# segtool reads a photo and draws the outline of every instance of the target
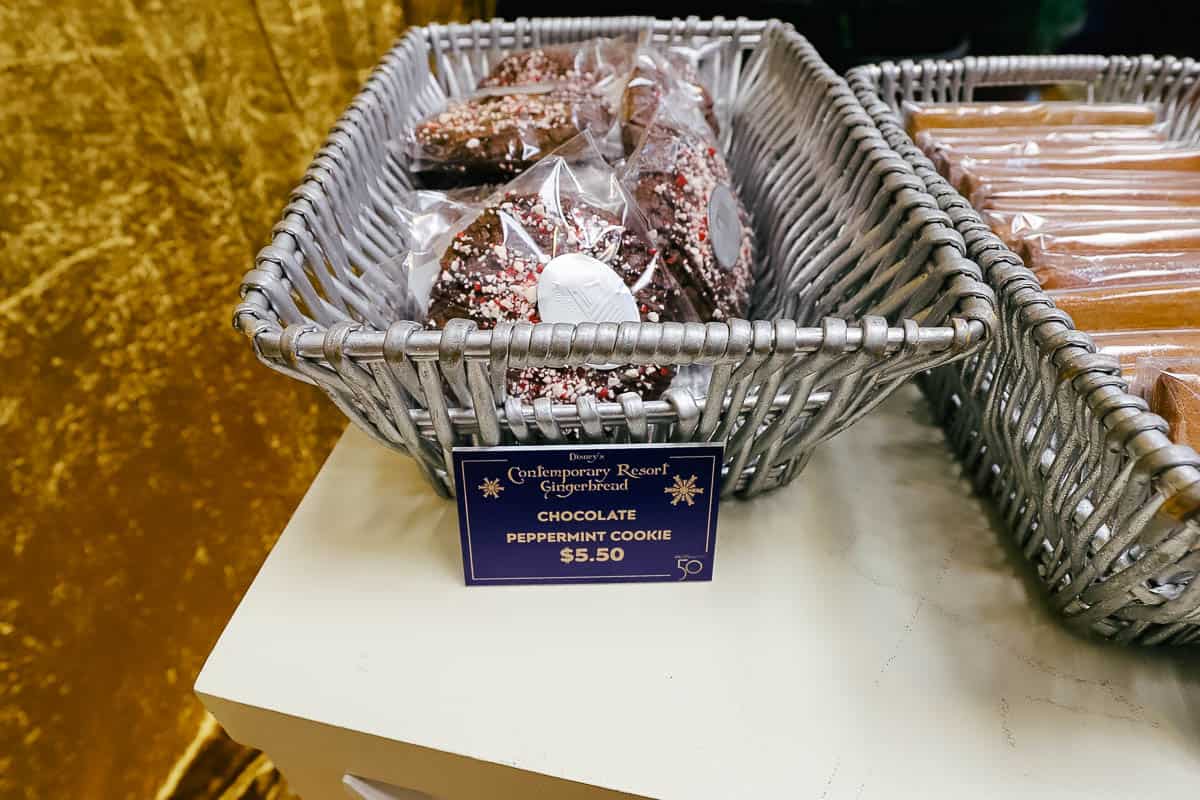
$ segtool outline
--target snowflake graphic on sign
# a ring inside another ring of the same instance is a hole
[[[695,474],[685,480],[676,474],[673,484],[664,488],[664,492],[672,496],[671,505],[676,506],[682,501],[686,502],[688,506],[694,506],[694,497],[704,493],[704,489],[695,485],[698,479]]]
[[[481,492],[483,497],[488,498],[499,498],[504,488],[501,484],[499,479],[493,478],[485,478],[483,482],[478,488]]]

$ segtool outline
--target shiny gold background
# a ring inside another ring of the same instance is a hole
[[[265,370],[229,322],[237,285],[314,150],[373,65],[406,23],[487,15],[486,0],[231,0],[143,2],[132,0],[8,0],[0,5],[0,454],[8,465],[0,490],[0,798],[154,798],[205,721],[190,688],[203,659],[345,422],[315,390]],[[207,796],[201,779],[186,796]]]

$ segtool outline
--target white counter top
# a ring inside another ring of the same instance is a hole
[[[746,798],[1115,797],[1184,796],[1200,788],[1200,656],[1173,651],[1126,650],[1081,639],[1058,626],[965,483],[916,391],[910,388],[823,449],[794,484],[768,496],[722,506],[713,583],[464,588],[454,506],[425,487],[412,463],[349,429],[317,478],[209,658],[195,689],[235,738],[267,750],[306,800],[340,796],[343,771],[389,782],[441,799],[614,796],[583,785],[664,798]]]

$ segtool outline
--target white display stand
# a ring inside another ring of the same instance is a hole
[[[722,506],[713,583],[466,588],[463,583],[454,505],[427,489],[413,464],[350,428],[331,455],[209,657],[195,690],[235,739],[266,750],[304,800],[346,797],[345,773],[398,786],[397,797],[503,799],[620,797],[623,793],[668,798],[1063,798],[1188,797],[1200,788],[1200,660],[1192,653],[1125,649],[1072,636],[1053,620],[1021,564],[992,528],[983,503],[971,494],[915,390],[907,390],[821,450],[795,484],[750,502],[731,501]]]

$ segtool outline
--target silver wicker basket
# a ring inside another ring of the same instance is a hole
[[[971,360],[933,371],[922,383],[978,491],[994,498],[1020,549],[1034,565],[1054,607],[1073,627],[1131,644],[1200,642],[1200,527],[1194,519],[1200,504],[1200,458],[1192,449],[1171,443],[1164,420],[1148,412],[1144,401],[1127,393],[1116,360],[1098,353],[1089,335],[1074,329],[1070,316],[1056,309],[1029,270],[987,227],[972,207],[940,175],[907,135],[898,112],[902,101],[969,101],[978,87],[1083,83],[1091,101],[1154,101],[1161,103],[1171,137],[1194,142],[1200,139],[1200,66],[1190,60],[1086,56],[983,57],[934,62],[868,65],[849,71],[849,82],[891,146],[907,159],[953,221],[998,297],[999,331]]]
[[[969,354],[984,340],[994,323],[994,298],[945,215],[906,162],[889,149],[847,86],[788,24],[743,20],[659,20],[639,17],[495,21],[411,29],[385,57],[320,150],[243,285],[234,320],[267,366],[322,388],[343,411],[380,443],[414,456],[435,488],[448,495],[453,487],[447,471],[453,446],[573,441],[726,441],[723,492],[750,495],[781,485],[801,471],[815,445],[847,427],[915,373]],[[723,121],[723,140],[738,189],[753,217],[757,251],[752,320],[723,323],[507,324],[486,331],[463,319],[436,331],[400,318],[388,301],[394,282],[383,265],[403,247],[393,201],[412,183],[396,140],[447,98],[470,90],[489,64],[509,51],[545,44],[649,31],[656,45],[692,47]],[[653,400],[626,393],[615,402],[523,403],[504,395],[509,368],[579,365],[587,363],[709,365],[712,376],[703,399],[676,388]]]

